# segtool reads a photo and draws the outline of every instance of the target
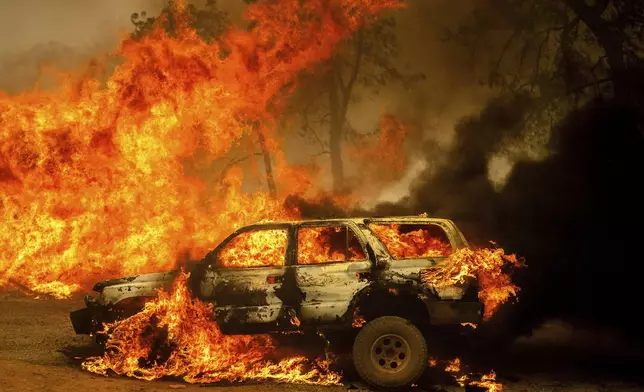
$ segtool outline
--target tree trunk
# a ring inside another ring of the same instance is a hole
[[[259,143],[262,153],[265,167],[267,184],[269,193],[273,199],[277,197],[276,186],[273,174],[272,167],[272,163],[270,157],[270,153],[266,146],[266,142],[264,134],[261,128],[261,126],[255,125],[255,129],[257,133]]]
[[[342,137],[344,121],[344,116],[339,98],[339,89],[338,82],[333,71],[331,71],[328,76],[329,86],[329,110],[330,114],[329,145],[329,150],[331,161],[331,169],[333,181],[333,192],[336,194],[342,194],[345,190],[342,154]]]

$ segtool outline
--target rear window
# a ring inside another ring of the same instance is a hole
[[[426,258],[431,257],[443,257],[448,256],[453,252],[452,247],[446,233],[440,226],[433,224],[383,224],[373,223],[368,226],[387,249],[391,256],[395,259]]]

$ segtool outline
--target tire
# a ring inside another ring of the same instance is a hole
[[[421,376],[427,365],[427,344],[420,330],[409,321],[400,317],[386,316],[375,319],[364,326],[358,334],[353,345],[353,362],[357,372],[363,380],[372,386],[386,388],[402,388],[410,385]]]

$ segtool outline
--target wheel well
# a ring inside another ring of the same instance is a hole
[[[354,317],[363,317],[367,322],[382,316],[398,316],[409,320],[418,325],[429,323],[429,313],[426,305],[413,290],[399,287],[389,287],[387,288],[367,289],[359,295],[352,308]]]

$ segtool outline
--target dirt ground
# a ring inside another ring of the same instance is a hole
[[[177,388],[187,391],[203,391],[204,386],[183,384],[175,380],[146,382],[117,376],[103,377],[81,371],[82,358],[97,353],[90,337],[74,335],[67,313],[83,306],[80,296],[69,300],[35,299],[15,293],[0,293],[0,392],[54,391],[91,391],[95,392],[112,391],[165,391]],[[505,385],[504,391],[538,392],[563,391],[577,392],[644,391],[643,359],[636,353],[622,346],[609,335],[572,330],[561,323],[550,323],[535,333],[532,338],[519,340],[504,360],[496,368],[499,380]],[[274,391],[330,392],[355,389],[357,384],[333,387],[311,386],[263,383],[253,384],[207,386],[207,391],[263,392]],[[461,391],[464,389],[444,380],[432,383],[425,379],[418,391]]]

